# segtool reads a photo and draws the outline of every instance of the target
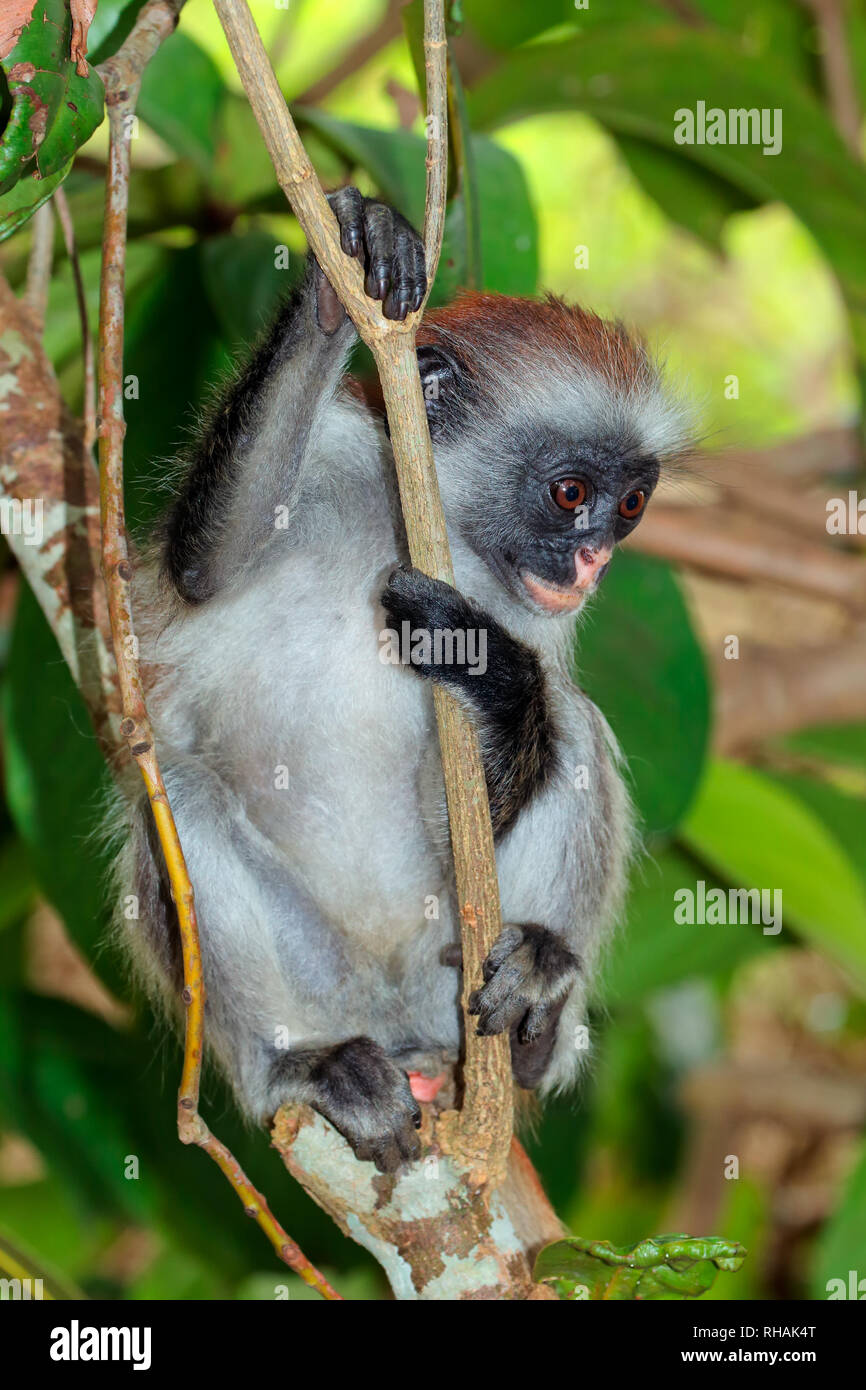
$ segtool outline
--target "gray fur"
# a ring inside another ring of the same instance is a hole
[[[308,291],[292,351],[276,359],[251,430],[238,449],[233,495],[210,545],[213,596],[195,607],[181,604],[162,578],[156,550],[137,573],[133,600],[142,658],[153,680],[149,701],[157,748],[196,893],[208,998],[207,1035],[246,1114],[261,1121],[284,1099],[318,1100],[312,1078],[320,1051],[355,1038],[370,1039],[402,1068],[440,1069],[460,1051],[459,972],[441,958],[459,938],[431,689],[411,670],[379,660],[380,594],[389,569],[407,547],[394,507],[390,446],[376,417],[340,384],[353,333],[347,326],[327,338],[316,324]],[[495,466],[483,416],[475,414],[464,433],[436,446],[458,586],[539,656],[557,734],[556,770],[496,847],[504,921],[546,926],[576,958],[542,1091],[571,1084],[585,1054],[576,1036],[599,951],[620,908],[632,838],[632,820],[612,731],[571,679],[574,615],[548,616],[519,601],[488,566],[470,534],[480,475]],[[590,377],[568,382],[554,360],[542,383],[516,365],[510,381],[497,369],[502,432],[519,416],[585,438],[615,429],[648,436],[646,448],[676,447],[683,424],[660,388],[616,400],[613,386]],[[139,893],[142,917],[124,925],[146,980],[176,1000],[179,986],[172,914],[143,801],[130,801],[128,838],[118,866],[120,893]],[[388,1141],[398,1160],[409,1153],[403,1112]],[[574,787],[579,767],[588,768],[589,787]],[[275,785],[279,767],[288,768],[288,790]]]

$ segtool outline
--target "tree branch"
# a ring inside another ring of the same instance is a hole
[[[374,356],[383,390],[410,553],[414,565],[431,575],[453,584],[453,572],[414,347],[419,314],[410,315],[405,323],[390,322],[364,293],[361,267],[341,252],[337,226],[291,117],[246,0],[215,0],[215,6],[281,185],[319,263]],[[482,985],[481,965],[502,927],[485,779],[477,736],[470,720],[447,692],[437,685],[434,695],[450,820],[464,956],[464,1010],[471,991]],[[512,1112],[510,1055],[507,1036],[480,1039],[466,1014],[463,1108],[440,1121],[437,1136],[470,1175],[475,1189],[504,1179],[511,1134]],[[438,254],[444,215],[447,126],[446,51],[442,0],[427,0],[425,7],[425,65],[428,77],[428,182],[425,222],[427,266],[435,270]]]
[[[182,1142],[203,1147],[229,1180],[248,1214],[255,1219],[282,1260],[328,1300],[340,1297],[287,1235],[227,1148],[211,1133],[198,1111],[200,1076],[204,1044],[205,989],[193,889],[158,761],[145,701],[130,602],[131,565],[125,529],[123,483],[123,396],[124,286],[130,165],[129,144],[142,71],[164,39],[173,32],[184,0],[148,0],[124,46],[101,68],[109,122],[109,143],[99,316],[99,410],[97,434],[100,466],[100,512],[102,531],[102,573],[106,588],[114,654],[118,672],[122,714],[120,731],[145,783],[169,878],[177,915],[182,948],[186,1018],[183,1067],[178,1100],[178,1133]]]

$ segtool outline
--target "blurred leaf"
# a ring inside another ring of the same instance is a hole
[[[466,22],[485,43],[496,49],[508,50],[522,43],[547,29],[569,21],[573,26],[575,20],[584,17],[575,10],[574,0],[534,0],[533,4],[504,4],[499,0],[461,0]],[[610,0],[600,8],[607,9]]]
[[[103,84],[92,67],[87,77],[79,77],[69,53],[72,28],[69,0],[37,0],[31,18],[2,65],[13,104],[0,143],[0,195],[6,195],[19,180],[34,174],[40,181],[67,169],[72,157],[103,119]],[[0,219],[5,225],[8,219],[4,198],[0,197]],[[32,193],[24,206],[37,206]]]
[[[0,847],[0,933],[18,921],[32,905],[37,889],[35,878],[20,841],[16,837],[5,840]]]
[[[666,1300],[698,1297],[711,1287],[719,1271],[736,1272],[742,1265],[747,1253],[740,1244],[712,1237],[698,1238],[678,1234],[648,1238],[632,1246],[615,1248],[607,1241],[568,1237],[543,1247],[536,1260],[533,1276],[536,1281],[551,1283],[563,1299],[622,1300]]]
[[[865,1279],[864,1256],[866,1249],[866,1143],[862,1143],[857,1161],[844,1189],[839,1205],[819,1236],[815,1251],[809,1296],[816,1299],[825,1299],[831,1296],[861,1300],[866,1296],[866,1285],[858,1282]],[[830,1281],[842,1281],[842,1286],[832,1285]]]
[[[54,1300],[79,1300],[84,1297],[83,1293],[56,1271],[49,1268],[47,1263],[33,1253],[29,1245],[25,1250],[0,1227],[0,1278],[40,1281],[42,1288],[40,1298]]]
[[[846,852],[853,867],[859,871],[866,887],[866,794],[852,795],[820,778],[791,773],[770,771],[769,775],[772,781],[787,789],[814,812]]]
[[[781,891],[784,921],[849,971],[862,992],[866,987],[866,894],[860,877],[837,839],[803,803],[757,771],[732,762],[710,762],[697,798],[679,833],[691,850],[734,886]]]
[[[776,741],[773,746],[788,749],[836,767],[841,771],[847,768],[859,773],[866,772],[866,722],[814,726],[788,734]]]
[[[619,148],[636,179],[670,219],[681,225],[717,250],[721,249],[721,234],[725,222],[731,214],[754,206],[754,201],[709,171],[660,146],[641,139],[620,134],[618,141]]]
[[[724,927],[681,924],[674,921],[675,893],[704,876],[708,890],[720,886],[717,880],[707,877],[707,871],[675,849],[667,849],[638,866],[627,903],[625,928],[617,934],[604,973],[604,998],[610,1007],[639,1005],[653,992],[697,976],[710,976],[728,970],[755,953],[767,949],[774,938],[764,936],[760,926],[728,924]]]
[[[38,179],[32,175],[22,178],[6,193],[0,197],[0,241],[4,240],[26,222],[63,182],[71,167],[71,161],[47,178]]]
[[[7,673],[2,690],[7,798],[12,815],[29,852],[42,890],[65,920],[72,936],[90,960],[94,958],[105,931],[104,892],[108,858],[99,851],[94,835],[100,819],[100,804],[110,781],[83,702],[59,653],[53,634],[30,590],[22,585],[14,623]],[[99,958],[99,972],[110,988],[117,988],[123,975],[112,953],[102,952]]]
[[[629,550],[618,553],[577,635],[577,665],[580,682],[606,715],[624,751],[634,785],[635,799],[648,835],[672,831],[690,803],[700,779],[709,730],[709,688],[704,659],[677,582],[669,566]]]
[[[860,357],[866,358],[866,262],[861,251],[866,239],[866,169],[848,153],[824,108],[778,64],[750,54],[742,40],[716,30],[630,23],[621,29],[602,28],[575,39],[531,45],[480,82],[468,100],[474,126],[486,128],[538,112],[579,108],[594,116],[615,133],[640,137],[701,165],[758,203],[777,199],[786,203],[813,233],[838,276],[851,316]],[[783,111],[783,148],[776,156],[765,156],[761,145],[675,144],[675,110],[694,109],[699,98],[710,108]]]
[[[302,274],[305,256],[292,256],[286,269],[277,269],[274,237],[263,232],[252,231],[245,234],[210,238],[202,243],[201,250],[203,280],[209,300],[227,342],[234,347],[250,344],[260,335]]]
[[[402,129],[382,130],[345,121],[317,108],[297,106],[292,108],[294,116],[302,130],[312,129],[353,165],[362,167],[369,173],[384,200],[394,206],[417,228],[423,227],[426,177],[425,165],[426,145],[422,138]]]
[[[97,64],[101,63],[116,52],[133,28],[136,19],[146,0],[98,0],[98,6],[88,34],[88,62]]]
[[[227,93],[221,75],[210,57],[182,30],[177,30],[158,50],[144,71],[137,109],[140,116],[176,153],[189,159],[204,172],[208,173],[215,154],[215,135],[219,108]]]

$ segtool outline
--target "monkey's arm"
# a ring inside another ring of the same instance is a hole
[[[411,662],[418,674],[444,683],[472,708],[479,730],[495,832],[501,897],[510,917],[484,965],[484,984],[471,1001],[480,1034],[510,1032],[514,1078],[525,1088],[566,1082],[581,1058],[568,1040],[581,1016],[585,968],[591,968],[602,936],[618,908],[630,831],[628,801],[615,770],[607,727],[590,702],[574,691],[573,708],[561,711],[566,727],[556,728],[544,675],[534,653],[451,587],[413,570],[399,569],[392,574],[382,600],[395,627],[407,619],[415,630],[485,628],[487,669],[472,675],[470,666]],[[575,789],[573,768],[586,763],[589,773],[586,790]]]
[[[188,455],[188,469],[178,497],[163,527],[163,567],[181,597],[189,603],[203,603],[233,578],[274,535],[276,508],[291,507],[305,458],[340,379],[355,331],[331,286],[310,253],[303,282],[284,305],[269,332],[212,409],[201,436]],[[366,290],[371,297],[382,300],[385,317],[402,320],[422,303],[426,285],[423,243],[405,219],[383,204],[361,197],[356,188],[343,188],[329,198],[340,226],[342,251],[363,261]]]
[[[509,830],[526,805],[548,780],[556,765],[555,733],[541,669],[535,654],[451,586],[432,579],[416,569],[400,568],[393,571],[381,601],[397,632],[404,621],[425,632],[483,632],[482,661],[445,664],[412,660],[416,673],[445,685],[470,706],[479,728],[494,834],[497,841]]]

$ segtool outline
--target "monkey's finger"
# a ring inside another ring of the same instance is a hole
[[[512,925],[506,925],[497,939],[483,965],[482,970],[485,981],[490,981],[505,961],[519,946],[523,938],[519,927]]]
[[[369,203],[364,207],[363,216],[367,271],[365,281],[365,291],[371,298],[385,300],[391,280],[394,251],[394,223],[390,209],[381,204]]]
[[[417,239],[408,225],[400,221],[395,223],[394,240],[394,255],[391,274],[391,285],[383,304],[383,313],[386,318],[403,321],[414,304],[417,290],[417,276],[415,251]]]
[[[517,1034],[519,1042],[525,1045],[536,1041],[547,1030],[554,1005],[550,1002],[542,1002],[534,1005],[528,1010],[518,1027]]]
[[[345,254],[358,258],[364,250],[363,198],[358,189],[351,185],[338,190],[330,196],[329,200],[340,227],[341,247]]]

